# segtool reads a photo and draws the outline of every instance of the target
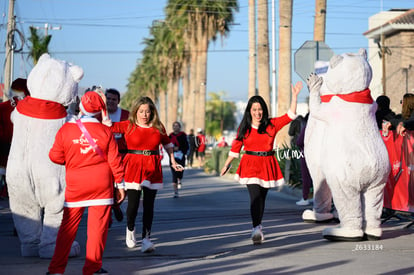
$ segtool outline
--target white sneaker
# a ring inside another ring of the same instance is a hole
[[[309,200],[305,200],[302,198],[301,200],[296,202],[296,205],[301,206],[306,206],[310,204]]]
[[[252,231],[251,238],[253,242],[253,244],[261,244],[264,240],[264,236],[262,232],[262,227],[263,226],[259,225],[252,229]]]
[[[182,188],[181,181],[180,179],[176,180],[178,181],[177,184],[177,188],[180,189]]]
[[[126,231],[126,244],[128,248],[134,248],[136,245],[135,232],[135,228],[133,231],[129,231],[127,226]]]
[[[154,245],[150,240],[149,238],[145,238],[143,239],[142,240],[141,252],[143,253],[150,253],[154,251]]]

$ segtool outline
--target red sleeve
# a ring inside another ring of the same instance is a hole
[[[52,147],[49,152],[49,157],[51,161],[57,164],[64,165],[65,163],[65,155],[64,148],[62,142],[62,127],[57,133],[55,139],[55,141]]]
[[[108,146],[108,150],[107,154],[108,158],[108,163],[112,171],[112,173],[114,177],[115,182],[118,183],[122,182],[122,181],[124,177],[124,167],[122,161],[121,155],[119,154],[117,142],[112,134],[110,134],[110,138]]]
[[[110,130],[114,133],[120,133],[125,134],[127,130],[129,125],[129,121],[127,120],[125,121],[117,122],[113,122],[111,128],[110,126]]]
[[[231,150],[230,151],[234,153],[239,154],[243,145],[243,141],[240,141],[235,138],[232,143],[231,148]],[[236,137],[238,136],[239,132],[239,131],[238,129]]]
[[[291,119],[288,114],[286,114],[279,117],[273,118],[271,119],[271,123],[275,126],[276,130],[277,131],[278,131],[288,124],[292,121],[292,117]]]

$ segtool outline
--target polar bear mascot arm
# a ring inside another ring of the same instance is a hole
[[[321,152],[323,145],[323,138],[325,134],[326,122],[324,118],[320,96],[321,89],[323,82],[322,78],[315,74],[311,74],[307,80],[308,88],[310,92],[310,113],[305,133],[304,150],[306,161],[313,184],[313,210],[307,209],[302,213],[302,219],[306,222],[326,222],[331,220],[335,217],[331,212],[332,206],[332,197],[331,192],[327,184],[325,176],[321,168]]]

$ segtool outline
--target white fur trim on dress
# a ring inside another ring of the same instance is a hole
[[[264,180],[259,178],[239,178],[241,177],[237,174],[235,174],[234,179],[235,177],[235,180],[244,185],[249,184],[258,184],[263,187],[266,188],[270,188],[283,186],[285,183],[284,178],[280,179],[276,181],[275,180],[267,181]]]
[[[163,188],[163,183],[151,183],[150,181],[146,180],[144,180],[141,184],[134,182],[125,182],[126,190],[142,190],[142,187],[146,187],[153,190],[158,190]]]
[[[103,199],[89,200],[73,202],[66,202],[65,200],[64,206],[69,208],[84,207],[91,206],[108,205],[112,205],[113,203],[113,198],[106,198],[108,199]]]
[[[236,153],[231,151],[229,151],[229,156],[236,158],[239,158],[240,157],[240,153]]]
[[[290,119],[291,118],[293,121],[297,116],[298,115],[294,113],[289,109],[287,113]]]

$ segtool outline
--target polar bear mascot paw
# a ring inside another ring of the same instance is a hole
[[[320,223],[329,222],[334,220],[334,215],[331,213],[319,213],[317,212],[313,209],[307,209],[302,213],[302,217],[303,221],[313,223]]]
[[[83,76],[82,68],[63,61],[51,58],[48,54],[43,54],[28,76],[27,85],[31,95],[19,101],[11,116],[13,124],[13,137],[6,171],[6,175],[9,191],[9,200],[15,226],[20,242],[22,256],[48,258],[53,256],[57,234],[62,218],[64,201],[65,179],[65,166],[54,164],[49,158],[48,152],[52,146],[57,132],[66,121],[67,112],[65,107],[75,100],[78,92],[78,84]],[[79,243],[73,243],[71,254],[73,257],[80,254]]]
[[[324,179],[329,187],[341,223],[338,227],[328,228],[323,231],[323,237],[329,240],[338,241],[359,241],[365,239],[375,240],[380,238],[382,233],[380,220],[383,203],[383,192],[390,169],[388,153],[380,135],[376,122],[375,114],[377,107],[371,96],[369,86],[372,76],[372,71],[367,59],[366,51],[362,49],[357,53],[348,53],[332,56],[326,74],[321,77],[315,76],[310,77],[310,98],[309,102],[310,116],[322,126],[324,135],[313,135],[309,133],[309,144],[316,144],[317,150],[311,152],[310,160],[318,160],[319,175],[324,175],[316,179]],[[308,150],[316,149],[309,146]],[[308,161],[308,155],[304,154]]]

